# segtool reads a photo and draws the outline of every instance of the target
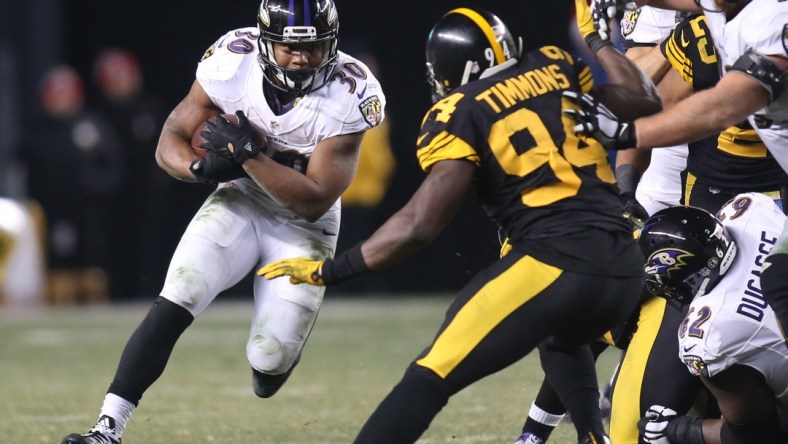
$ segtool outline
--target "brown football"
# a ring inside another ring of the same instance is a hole
[[[191,142],[192,148],[195,154],[200,158],[204,158],[207,152],[208,151],[200,146],[205,140],[201,133],[205,131],[209,131],[207,126],[204,121],[195,131],[192,136]],[[222,116],[230,122],[234,124],[238,124],[238,117],[234,114],[222,114]],[[212,122],[215,122],[218,116],[207,119]]]

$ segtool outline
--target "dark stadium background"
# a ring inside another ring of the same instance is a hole
[[[107,46],[119,46],[135,51],[140,57],[148,90],[159,96],[169,109],[185,95],[193,79],[196,63],[205,49],[227,30],[244,26],[254,26],[259,2],[255,0],[130,1],[108,0],[33,0],[22,2],[3,0],[0,4],[0,195],[14,194],[13,176],[2,166],[17,147],[21,122],[36,118],[36,84],[45,69],[60,61],[72,64],[85,76],[90,75],[90,66],[98,51]],[[529,1],[496,0],[478,1],[372,1],[336,0],[340,15],[340,38],[360,39],[372,46],[381,60],[381,79],[388,98],[388,111],[392,124],[392,143],[399,164],[382,212],[389,214],[401,206],[421,182],[423,175],[416,162],[414,144],[420,121],[429,104],[429,94],[424,78],[424,43],[431,25],[448,9],[463,6],[481,6],[495,12],[507,22],[514,34],[523,36],[526,48],[547,44],[568,45],[567,27],[573,5],[569,0]],[[494,229],[470,198],[468,204],[436,242],[410,261],[383,273],[362,278],[382,281],[393,292],[457,290],[476,270],[497,256],[498,242]],[[203,196],[189,188],[182,199],[193,200],[195,210]],[[162,254],[169,256],[177,240],[173,238]],[[189,221],[192,213],[169,215]]]

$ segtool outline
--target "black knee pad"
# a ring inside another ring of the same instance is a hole
[[[433,370],[414,363],[412,363],[407,369],[402,379],[401,383],[413,389],[426,393],[430,393],[434,399],[445,404],[449,397],[456,393],[459,389],[453,386],[450,382],[436,374]]]

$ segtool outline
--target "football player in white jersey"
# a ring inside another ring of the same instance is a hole
[[[340,196],[353,179],[364,131],[382,122],[385,99],[378,82],[363,63],[337,50],[338,14],[333,0],[310,0],[298,2],[263,0],[257,18],[258,28],[241,28],[227,33],[208,49],[198,66],[195,80],[187,96],[176,106],[165,123],[156,152],[157,163],[174,178],[189,182],[220,183],[189,224],[174,254],[160,297],[127,343],[116,374],[101,407],[97,424],[85,435],[71,434],[62,443],[119,444],[126,424],[146,389],[161,375],[178,337],[220,292],[233,286],[257,267],[274,260],[300,255],[323,259],[333,258],[340,221]],[[256,278],[254,282],[254,307],[246,353],[252,369],[254,392],[263,399],[274,395],[294,369],[313,326],[323,298],[324,288]],[[205,120],[227,112],[238,115],[237,125],[220,117],[202,133],[207,154],[200,160],[191,147],[192,134]]]
[[[729,2],[722,0],[636,0],[638,5],[648,4],[669,9],[704,12],[719,54],[724,75],[715,87],[692,95],[674,107],[657,114],[629,122],[620,121],[613,113],[586,96],[579,100],[584,110],[576,113],[569,111],[578,121],[577,130],[586,133],[593,133],[610,149],[635,148],[644,149],[700,139],[704,136],[717,133],[747,118],[776,160],[788,173],[788,95],[785,90],[788,79],[788,2],[781,0],[760,0]],[[773,308],[784,331],[788,328],[788,229],[784,229],[772,253],[765,261],[762,279],[765,298]],[[605,0],[605,4],[632,3],[626,0]],[[741,9],[729,22],[726,11]],[[608,13],[614,12],[614,8],[608,8]]]
[[[620,29],[627,56],[637,63],[655,81],[663,101],[663,107],[667,108],[691,91],[684,84],[678,73],[671,69],[659,52],[659,44],[670,35],[677,22],[677,15],[676,11],[645,6],[633,11],[626,11],[620,23]],[[681,175],[686,167],[687,159],[687,144],[682,144],[653,151],[647,167],[638,181],[634,180],[627,182],[627,174],[637,177],[635,168],[625,150],[617,154],[616,165],[617,178],[623,194],[634,191],[636,200],[646,211],[646,217],[666,207],[680,204],[682,193]]]
[[[699,377],[719,401],[724,420],[703,420],[677,415],[675,411],[662,406],[652,406],[639,424],[646,443],[784,443],[788,438],[780,431],[778,408],[788,408],[788,348],[784,342],[773,311],[764,300],[760,284],[761,270],[764,260],[777,241],[786,218],[770,197],[756,193],[745,193],[737,196],[717,212],[716,218],[704,210],[693,207],[674,207],[661,211],[648,220],[641,231],[640,242],[646,256],[645,270],[647,286],[652,293],[683,304],[690,304],[688,313],[678,330],[679,355],[691,373]]]

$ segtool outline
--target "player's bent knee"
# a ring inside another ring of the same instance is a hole
[[[297,358],[297,354],[283,345],[277,338],[270,336],[254,335],[247,344],[247,357],[251,367],[267,374],[281,374],[289,369]]]

